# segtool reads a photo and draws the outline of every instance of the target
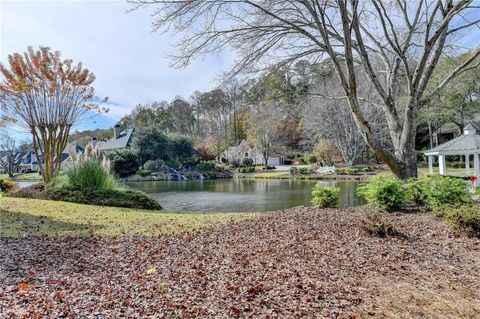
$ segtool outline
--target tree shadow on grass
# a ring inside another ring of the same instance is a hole
[[[26,213],[15,212],[3,210],[0,210],[0,238],[12,238],[38,236],[56,237],[69,236],[77,236],[84,237],[92,235],[92,225],[97,229],[103,226],[60,221],[50,217],[33,215]]]

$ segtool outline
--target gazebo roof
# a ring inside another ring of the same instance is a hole
[[[472,125],[468,124],[464,129],[464,134],[452,140],[437,146],[425,152],[426,155],[456,155],[467,154],[480,153],[480,135],[476,134],[476,131]]]

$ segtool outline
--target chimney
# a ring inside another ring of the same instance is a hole
[[[118,124],[116,124],[113,128],[114,139],[117,139],[119,135],[120,131],[120,125]]]
[[[97,139],[96,137],[92,137],[91,142],[91,144],[93,148],[94,150],[97,144]]]

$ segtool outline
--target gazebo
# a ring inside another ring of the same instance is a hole
[[[480,151],[480,135],[477,134],[475,128],[469,123],[464,129],[464,134],[443,144],[437,146],[425,152],[425,154],[428,158],[429,174],[433,174],[433,157],[438,155],[439,173],[441,175],[447,175],[446,162],[446,155],[463,155],[465,158],[465,167],[467,176],[476,176],[476,186],[480,185],[479,183],[480,175],[479,159]],[[470,171],[470,158],[473,157],[473,172]]]

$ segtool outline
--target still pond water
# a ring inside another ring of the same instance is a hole
[[[236,212],[259,211],[269,211],[289,208],[297,206],[310,206],[312,187],[317,183],[327,186],[340,186],[339,203],[340,207],[360,205],[364,203],[362,199],[357,197],[358,181],[312,181],[270,180],[227,179],[225,180],[202,180],[180,181],[163,181],[131,182],[126,184],[131,188],[143,191],[158,200],[166,211],[213,211]]]

